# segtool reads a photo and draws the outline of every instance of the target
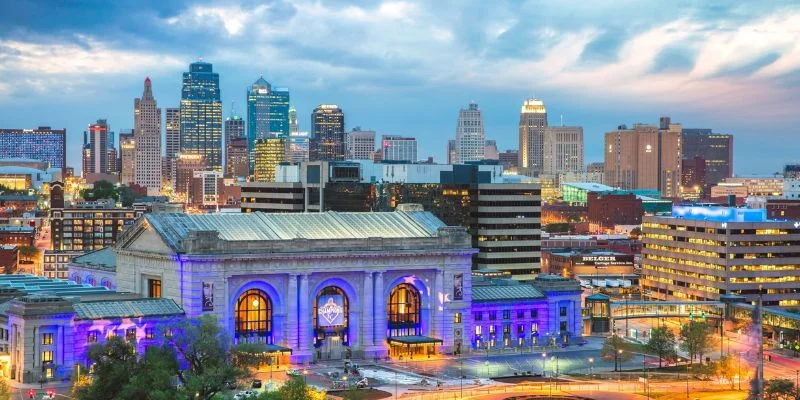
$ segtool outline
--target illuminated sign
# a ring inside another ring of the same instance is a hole
[[[344,303],[342,295],[323,295],[318,297],[317,301],[318,307],[317,314],[317,323],[318,327],[322,327],[339,326],[344,325]]]
[[[761,222],[766,220],[766,209],[760,209],[738,208],[709,206],[705,207],[701,206],[673,206],[672,211],[672,216],[676,218],[680,218],[696,220],[704,220],[718,222]]]
[[[584,255],[580,256],[580,260],[575,263],[581,265],[610,266],[608,265],[629,265],[633,263],[633,257],[630,255]]]

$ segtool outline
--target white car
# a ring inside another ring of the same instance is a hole
[[[250,390],[246,391],[243,391],[238,393],[234,396],[234,400],[243,400],[247,399],[254,398],[258,395],[257,392]]]
[[[298,376],[302,375],[301,371],[297,369],[291,368],[290,368],[286,370],[286,374],[292,376]]]

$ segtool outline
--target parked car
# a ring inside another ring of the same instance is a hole
[[[356,386],[358,389],[367,388],[369,387],[369,382],[367,378],[365,378],[367,377],[363,378],[356,383]]]
[[[258,395],[257,392],[250,390],[246,391],[243,391],[238,393],[234,396],[234,400],[244,400],[254,398]]]
[[[286,374],[292,376],[298,376],[302,375],[301,371],[297,369],[291,368],[290,368],[286,370]]]
[[[258,379],[254,379],[251,386],[253,389],[258,389],[262,387],[262,381]]]

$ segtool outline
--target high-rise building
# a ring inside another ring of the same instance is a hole
[[[680,196],[681,170],[682,166],[681,153],[681,125],[667,122],[663,129],[652,125],[636,124],[630,130],[624,125],[619,126],[617,130],[605,134],[605,157],[604,168],[606,184],[624,189],[650,189],[659,190],[664,197],[675,198]]]
[[[240,138],[246,138],[244,120],[240,117],[236,115],[232,114],[230,117],[226,118],[224,125],[225,146],[226,150],[230,145],[233,140]]]
[[[567,126],[550,126],[545,128],[543,136],[543,160],[542,173],[547,174],[555,174],[573,172],[583,172],[584,168],[584,152],[583,127]]]
[[[84,178],[88,174],[104,174],[109,173],[108,151],[109,127],[106,119],[98,119],[97,122],[88,126],[88,130],[84,132],[83,173]]]
[[[297,115],[297,112],[295,108],[290,106],[289,111],[289,132],[290,134],[299,132],[299,127]]]
[[[226,149],[226,175],[230,177],[245,177],[249,176],[249,149],[246,137],[239,137],[231,140]]]
[[[109,129],[107,143],[108,143],[107,156],[106,160],[108,164],[107,169],[108,173],[114,174],[119,172],[118,161],[118,155],[116,147],[116,140],[115,133]]]
[[[120,157],[120,182],[124,185],[130,185],[135,183],[135,168],[136,162],[135,138],[133,130],[126,132],[120,131],[119,137]]]
[[[199,171],[206,170],[207,167],[202,155],[196,154],[181,154],[179,153],[175,160],[175,166],[173,170],[174,174],[172,180],[174,187],[174,192],[180,200],[186,202],[190,194],[191,184],[194,175],[194,171]]]
[[[381,141],[382,161],[403,161],[413,163],[418,160],[417,153],[417,142],[416,138],[410,137],[406,137],[395,135],[383,135]]]
[[[183,82],[180,115],[181,126],[180,135],[180,153],[184,155],[201,155],[209,169],[221,171],[222,165],[222,104],[220,100],[219,75],[213,72],[212,64],[199,61],[190,64],[190,70],[183,73]]]
[[[161,139],[161,110],[157,105],[152,93],[151,81],[148,76],[144,82],[143,97],[134,99],[134,127],[135,161],[135,184],[147,188],[147,194],[152,196],[160,193],[162,184]]]
[[[166,168],[162,172],[164,182],[172,182],[174,164],[178,153],[180,153],[180,108],[166,108],[165,111],[166,115],[165,124],[166,148],[165,161],[163,164]]]
[[[447,164],[448,164],[452,165],[457,163],[456,158],[457,160],[456,153],[457,155],[456,144],[456,140],[454,139],[449,139],[448,142],[447,147],[447,151],[446,155],[447,159]]]
[[[309,132],[298,132],[290,133],[287,146],[286,161],[293,163],[304,162],[309,161]]]
[[[534,99],[526,99],[521,108],[519,127],[519,161],[518,166],[526,170],[533,175],[537,175],[543,171],[543,141],[544,131],[548,124],[546,107],[542,100]]]
[[[66,129],[52,129],[47,126],[41,126],[35,129],[8,129],[0,128],[0,159],[11,158],[21,158],[39,160],[47,163],[51,168],[66,168]]]
[[[262,77],[261,77],[251,85],[247,91],[247,134],[251,152],[254,148],[255,140],[269,137],[270,130],[269,95],[271,91],[271,85]]]
[[[711,129],[692,129],[684,128],[682,131],[682,159],[694,162],[696,157],[703,159],[705,163],[705,182],[703,188],[705,193],[709,193],[711,187],[721,182],[725,179],[733,176],[733,135],[713,133]]]
[[[360,127],[356,127],[350,132],[346,134],[346,159],[351,160],[369,160],[373,159],[376,146],[375,138],[377,134],[373,131],[362,131]]]
[[[463,164],[469,161],[480,161],[484,159],[485,134],[482,115],[477,103],[471,102],[466,109],[460,109],[457,122],[456,137],[456,163]]]
[[[518,167],[519,158],[519,154],[517,150],[506,150],[503,152],[498,154],[498,158],[500,163],[506,170]]]
[[[604,174],[605,170],[604,163],[602,162],[592,162],[587,165],[587,173],[600,173]]]
[[[344,148],[345,124],[343,111],[335,104],[321,104],[312,111],[311,122],[310,155],[310,161],[336,161],[345,159]]]
[[[254,153],[255,162],[254,177],[255,181],[267,182],[271,182],[275,180],[277,166],[281,163],[285,161],[285,157],[286,139],[280,137],[272,138],[258,139],[255,144],[255,155]]]
[[[484,148],[484,159],[489,160],[499,160],[499,152],[497,147],[496,140],[486,140]]]
[[[50,213],[52,250],[83,251],[94,250],[113,245],[118,237],[129,226],[143,213],[133,208],[117,208],[113,199],[80,202],[61,208],[51,208]]]

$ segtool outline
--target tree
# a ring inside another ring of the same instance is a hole
[[[119,200],[119,195],[116,187],[113,183],[103,180],[101,180],[94,183],[93,188],[89,189],[84,189],[80,191],[81,197],[85,200],[96,200],[112,198],[115,200]]]
[[[132,375],[129,381],[122,389],[118,398],[125,399],[171,400],[177,397],[177,390],[173,384],[179,365],[175,352],[172,348],[165,346],[150,346],[140,360],[136,369],[136,373]]]
[[[138,367],[135,345],[115,336],[110,338],[104,343],[91,346],[88,351],[88,359],[94,363],[94,378],[89,386],[76,386],[73,395],[82,400],[109,400],[122,398],[118,396],[133,375],[137,373]]]
[[[651,336],[645,347],[651,353],[659,357],[659,368],[663,367],[661,362],[665,359],[674,359],[677,355],[675,350],[676,340],[675,334],[665,326],[654,328],[651,332]]]
[[[688,353],[691,363],[694,362],[695,356],[699,356],[699,360],[702,365],[702,356],[712,349],[713,342],[712,335],[712,331],[706,322],[690,320],[688,324],[683,325],[681,329],[681,339],[680,348]]]
[[[30,260],[36,257],[40,254],[40,250],[37,248],[33,246],[22,246],[18,248],[21,259],[22,258],[26,260]]]
[[[795,398],[795,390],[794,383],[788,379],[773,379],[765,382],[764,392],[767,400],[791,400]]]
[[[623,339],[615,333],[605,341],[601,349],[600,354],[601,358],[607,361],[615,361],[614,371],[620,371],[622,362],[632,359],[632,352],[626,351],[624,347],[625,343]]]
[[[0,400],[11,400],[11,392],[9,388],[8,384],[4,378],[0,378]]]
[[[639,227],[635,227],[630,231],[629,236],[637,239],[641,236],[642,232],[641,228]]]
[[[720,360],[715,363],[714,368],[714,372],[715,376],[721,380],[727,380],[730,384],[732,389],[734,389],[734,379],[738,373],[737,365],[733,357],[729,355],[724,355]]]
[[[290,376],[284,384],[277,391],[263,392],[256,400],[277,400],[281,399],[306,400],[326,400],[326,395],[324,391],[320,391],[306,384],[302,377],[296,376]]]
[[[570,232],[570,223],[552,223],[544,226],[542,230],[549,233],[566,233]]]
[[[210,400],[218,393],[224,390],[230,383],[249,376],[249,371],[241,366],[234,363],[231,353],[230,340],[220,327],[215,316],[211,315],[204,315],[197,319],[186,319],[168,328],[172,330],[173,334],[168,336],[166,341],[178,354],[181,359],[188,365],[187,369],[177,371],[177,377],[183,387],[179,398],[198,400]]]
[[[139,194],[134,191],[131,187],[127,186],[120,186],[116,191],[119,199],[123,207],[128,207],[132,206],[135,200]]]

